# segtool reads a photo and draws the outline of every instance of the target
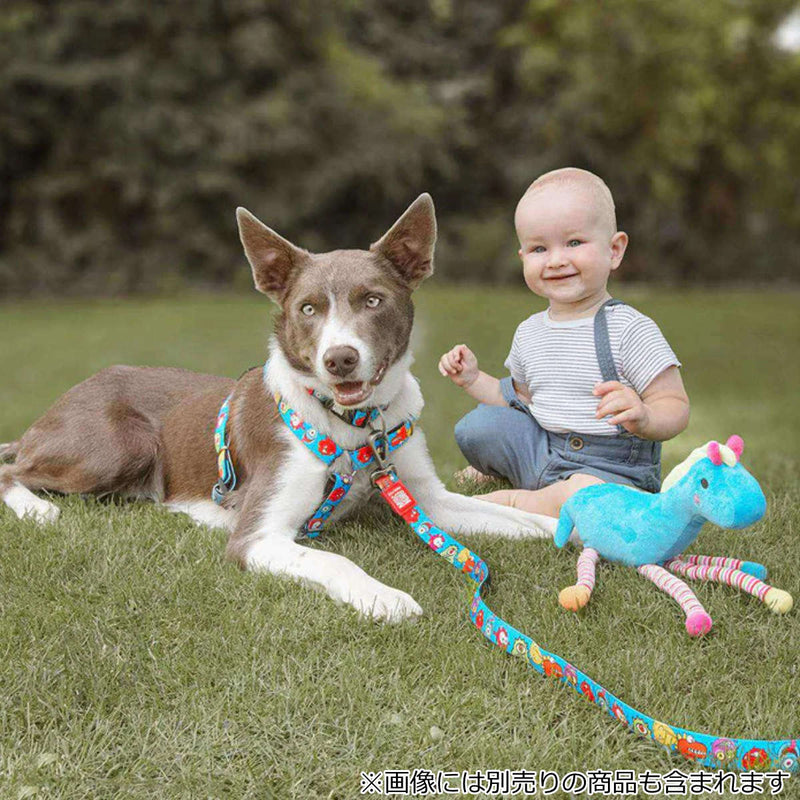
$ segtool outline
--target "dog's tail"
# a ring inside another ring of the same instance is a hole
[[[13,461],[16,457],[19,449],[19,442],[17,441],[7,443],[0,443],[0,463],[4,463],[9,461]]]

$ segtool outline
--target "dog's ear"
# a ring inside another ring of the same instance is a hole
[[[240,237],[245,253],[251,266],[256,288],[279,304],[293,273],[302,266],[308,255],[307,251],[297,247],[262,223],[253,215],[243,207],[238,207],[236,213]]]
[[[413,290],[433,272],[433,256],[437,233],[435,210],[431,196],[424,192],[414,201],[383,237],[371,245],[370,250],[380,253],[390,261],[402,279]]]

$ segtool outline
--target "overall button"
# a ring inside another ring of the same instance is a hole
[[[584,443],[583,439],[577,436],[574,436],[569,439],[569,444],[570,448],[574,451],[579,451],[584,447]]]

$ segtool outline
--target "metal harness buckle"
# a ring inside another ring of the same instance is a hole
[[[391,462],[387,461],[388,453],[388,442],[386,438],[386,421],[379,409],[379,414],[382,425],[380,430],[372,430],[368,437],[368,442],[378,468],[373,471],[370,476],[370,481],[374,488],[378,488],[377,483],[378,480],[390,474],[395,472],[395,467]]]

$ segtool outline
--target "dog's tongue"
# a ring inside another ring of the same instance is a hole
[[[339,405],[345,406],[354,405],[364,401],[372,393],[372,388],[368,382],[343,382],[333,386],[334,398]]]

